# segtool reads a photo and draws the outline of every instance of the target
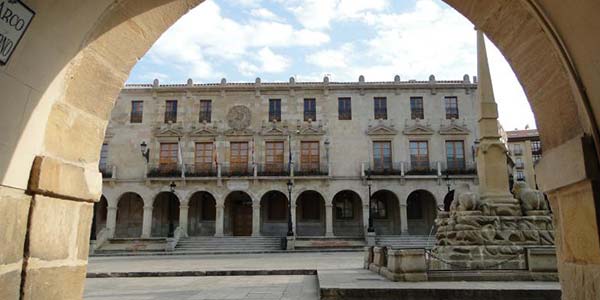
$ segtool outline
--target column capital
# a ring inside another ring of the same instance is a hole
[[[107,206],[107,210],[111,211],[110,210],[116,211],[117,209],[117,207],[109,206]]]
[[[143,209],[146,210],[152,210],[153,208],[153,206],[144,206]]]
[[[189,205],[180,205],[179,208],[182,209],[189,209]]]

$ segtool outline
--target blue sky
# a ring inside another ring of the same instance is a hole
[[[321,81],[324,75],[329,75],[332,81],[357,81],[359,75],[364,75],[367,81],[392,80],[397,73],[404,80],[412,79],[425,80],[433,73],[437,79],[462,79],[463,74],[476,75],[476,43],[473,25],[458,13],[439,0],[208,0],[182,18],[164,34],[134,68],[127,82],[134,83],[147,83],[157,78],[163,83],[182,83],[191,78],[196,82],[218,82],[224,77],[230,82],[252,82],[258,76],[264,81],[287,81],[291,75],[298,81]],[[506,130],[528,126],[535,127],[535,122],[523,92],[511,69],[496,48],[488,42],[489,59],[502,123]]]

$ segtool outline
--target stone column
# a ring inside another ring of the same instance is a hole
[[[217,203],[216,206],[215,230],[215,237],[223,237],[224,235],[223,230],[224,232],[224,204],[220,203]]]
[[[408,226],[407,209],[407,205],[403,204],[401,204],[400,207],[400,222],[401,234],[408,234]]]
[[[326,230],[326,234],[324,234],[328,237],[332,237],[334,236],[333,229],[333,205],[330,203],[326,203],[328,204],[325,204],[326,211],[325,216]]]
[[[292,227],[294,234],[295,235],[297,236],[298,235],[296,227],[297,219],[296,213],[297,205],[293,204],[291,206],[291,211]]]
[[[149,238],[151,234],[152,218],[153,206],[144,206],[143,210],[143,217],[142,234],[141,238]]]
[[[117,207],[113,207],[109,206],[107,208],[107,214],[106,227],[109,231],[109,237],[114,239],[115,235],[116,225],[117,211]]]
[[[189,207],[186,203],[186,205],[180,205],[179,216],[179,226],[182,230],[183,232],[183,237],[187,237],[188,235],[188,217]]]
[[[369,206],[368,204],[366,205],[363,204],[362,208],[363,226],[363,233],[366,235],[368,227],[369,219]]]
[[[252,236],[255,237],[259,237],[260,235],[260,210],[261,206],[260,203],[253,203],[252,206],[253,210],[252,219]]]

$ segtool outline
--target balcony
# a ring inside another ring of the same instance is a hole
[[[185,177],[190,177],[188,178],[197,177],[217,177],[218,175],[218,169],[215,164],[209,163],[207,164],[197,164],[185,165]]]
[[[404,162],[395,162],[387,164],[370,164],[369,162],[365,162],[364,165],[365,170],[365,174],[369,174],[373,176],[403,176],[403,166]]]
[[[421,161],[412,161],[414,162],[410,162],[405,170],[405,175],[409,176],[414,175],[438,175],[439,164],[437,162]]]
[[[257,171],[257,175],[263,177],[290,176],[289,167],[287,163],[268,163],[266,164],[258,164],[256,165]]]
[[[521,156],[523,154],[523,150],[521,149],[514,149],[511,151],[514,156]]]
[[[442,175],[477,175],[477,168],[475,162],[470,162],[468,163],[463,160],[456,160],[452,161],[441,162],[442,168]]]
[[[253,176],[254,171],[252,166],[247,163],[237,164],[226,163],[222,163],[221,165],[220,163],[221,171],[221,175],[225,177],[246,177]]]
[[[515,164],[515,167],[518,169],[524,169],[524,164],[523,162],[519,162]]]
[[[319,164],[304,164],[300,163],[298,164],[294,164],[294,176],[298,177],[317,176],[329,176],[329,168],[327,163],[323,162]]]
[[[149,165],[147,175],[148,178],[160,178],[158,177],[171,178],[182,177],[181,167],[177,164],[157,164],[153,165]]]

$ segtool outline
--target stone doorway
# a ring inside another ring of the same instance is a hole
[[[299,236],[324,236],[326,228],[325,221],[325,201],[321,194],[315,191],[303,191],[298,197],[296,201],[296,234]]]
[[[215,233],[216,207],[216,200],[209,192],[196,192],[190,199],[189,204],[188,227],[188,236],[213,236]]]
[[[152,220],[151,237],[172,237],[175,229],[179,226],[179,200],[175,194],[171,192],[162,192],[157,195],[153,204]]]
[[[261,199],[261,235],[266,236],[286,236],[288,228],[288,199],[282,192],[276,191],[269,191]]]
[[[400,213],[399,200],[393,192],[386,190],[381,190],[372,194],[373,226],[377,235],[401,235],[401,218]]]
[[[129,192],[122,195],[118,202],[117,209],[117,216],[115,232],[115,237],[122,238],[136,238],[141,237],[143,221],[143,212],[144,202],[141,196],[135,193]]]
[[[414,235],[428,235],[430,234],[435,223],[435,219],[437,215],[437,207],[435,198],[433,194],[425,190],[413,191],[408,197],[407,204],[408,233]]]
[[[232,193],[226,198],[225,203],[226,209],[229,213],[229,217],[230,233],[234,236],[252,236],[253,215],[252,198],[246,193],[237,191]]]
[[[337,236],[354,237],[363,236],[364,234],[363,215],[362,202],[360,197],[355,191],[345,190],[336,194],[333,199],[333,233]]]

